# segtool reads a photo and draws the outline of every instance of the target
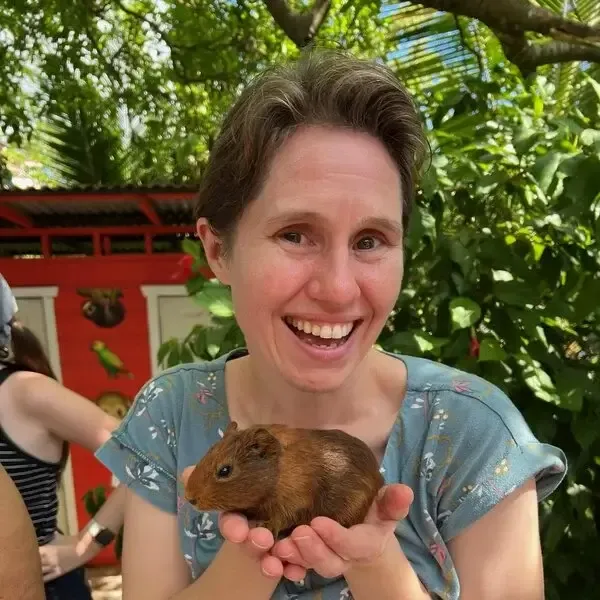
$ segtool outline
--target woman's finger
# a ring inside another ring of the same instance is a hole
[[[414,494],[411,488],[402,484],[392,484],[384,487],[378,496],[376,502],[378,518],[382,521],[398,521],[404,519],[408,515],[410,507],[414,499]]]
[[[347,569],[348,563],[339,555],[332,551],[312,528],[308,526],[299,526],[292,532],[291,537],[299,551],[302,559],[316,572],[323,577],[328,578],[337,577]]]
[[[302,557],[294,541],[289,537],[277,541],[270,553],[283,561],[281,562],[293,564],[306,568],[308,568],[308,566]]]
[[[250,530],[247,537],[245,544],[249,552],[253,555],[259,556],[269,551],[273,546],[275,541],[271,532],[267,529],[263,527],[258,527]]]
[[[337,522],[325,517],[317,517],[311,522],[311,526],[315,533],[333,552],[347,561],[359,561],[371,560],[382,553],[389,536],[384,534],[381,525],[360,524],[348,529],[344,527]],[[388,534],[393,534],[393,524],[391,522]]]
[[[287,579],[294,582],[299,582],[305,579],[307,570],[303,567],[296,564],[284,564],[283,576]]]
[[[242,543],[247,539],[250,529],[246,518],[239,513],[227,512],[219,514],[219,529],[224,538],[233,543]]]
[[[267,577],[278,580],[283,576],[284,570],[283,565],[279,559],[273,556],[266,552],[261,559],[261,569],[263,574]]]

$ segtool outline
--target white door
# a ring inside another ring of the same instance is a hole
[[[158,364],[157,359],[158,350],[163,343],[171,338],[184,339],[196,325],[202,325],[208,326],[211,320],[210,313],[194,302],[187,293],[185,286],[177,285],[157,285],[155,286],[142,286],[141,290],[147,300],[151,369],[153,375],[157,374],[161,369]]]
[[[59,381],[62,379],[54,308],[54,300],[59,288],[54,287],[31,287],[11,288],[17,300],[18,308],[17,316],[40,340],[49,358],[51,366]],[[58,526],[65,535],[73,535],[77,533],[78,527],[71,461],[68,460],[59,489],[59,501]]]

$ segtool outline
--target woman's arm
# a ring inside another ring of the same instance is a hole
[[[242,597],[246,600],[269,600],[278,582],[264,576],[261,571],[259,557],[253,557],[240,545],[225,542],[208,569],[193,584],[189,569],[180,550],[176,516],[163,511],[149,503],[132,491],[128,491],[126,503],[124,540],[122,560],[123,582],[123,597],[129,600],[197,600],[205,598],[222,598],[226,600],[236,600]]]
[[[344,574],[354,600],[369,600],[373,598],[380,600],[431,600],[430,595],[420,581],[413,568],[404,554],[396,538],[393,536],[379,559],[367,565],[354,565]]]
[[[94,452],[109,438],[111,433],[118,425],[118,421],[103,411],[88,399],[72,391],[50,378],[37,373],[21,371],[12,375],[5,383],[9,388],[9,393],[14,398],[16,407],[28,418],[38,421],[59,439],[78,444]]]
[[[505,498],[480,519],[448,542],[448,547],[459,577],[462,600],[544,600],[544,580],[538,516],[538,503],[535,481],[530,480]]]
[[[116,535],[123,524],[127,489],[125,485],[121,484],[111,493],[100,509],[79,533],[73,536],[58,536],[55,541],[40,548],[46,582],[89,562],[102,550],[103,546],[94,541],[90,530],[94,522],[98,524],[103,528],[107,528]]]
[[[42,571],[35,531],[19,492],[5,470],[0,465],[0,598],[9,598],[13,600],[44,600],[45,594],[42,582]]]

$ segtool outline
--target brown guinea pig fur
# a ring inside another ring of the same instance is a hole
[[[348,527],[362,522],[384,481],[374,454],[364,442],[340,430],[295,429],[280,425],[258,425],[239,430],[236,421],[230,423],[221,440],[212,446],[191,472],[185,484],[186,499],[199,510],[236,511],[272,532],[275,538],[287,535],[298,525],[308,524],[317,516],[329,517]]]

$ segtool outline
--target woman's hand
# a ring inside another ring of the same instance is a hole
[[[335,521],[325,517],[316,517],[309,525],[303,525],[294,529],[290,536],[276,543],[271,551],[271,555],[281,561],[284,577],[296,581],[303,578],[306,569],[312,569],[323,577],[332,578],[340,576],[353,565],[358,564],[366,565],[377,560],[393,537],[397,522],[406,517],[414,497],[411,488],[402,484],[394,484],[383,487],[370,509],[364,523],[346,528]]]
[[[246,518],[238,513],[222,513],[219,517],[219,528],[222,535],[228,542],[241,545],[248,554],[260,561],[261,569],[264,575],[272,579],[280,579],[284,573],[284,566],[279,558],[272,556],[269,552],[273,547],[275,541],[271,532],[263,527],[257,527],[251,528]],[[305,569],[297,565],[290,565],[286,567],[290,573],[299,579],[303,578],[305,574]]]
[[[54,541],[39,548],[44,583],[50,581],[80,566],[89,560],[89,555],[81,552],[78,547],[81,539],[77,536],[58,536]]]

